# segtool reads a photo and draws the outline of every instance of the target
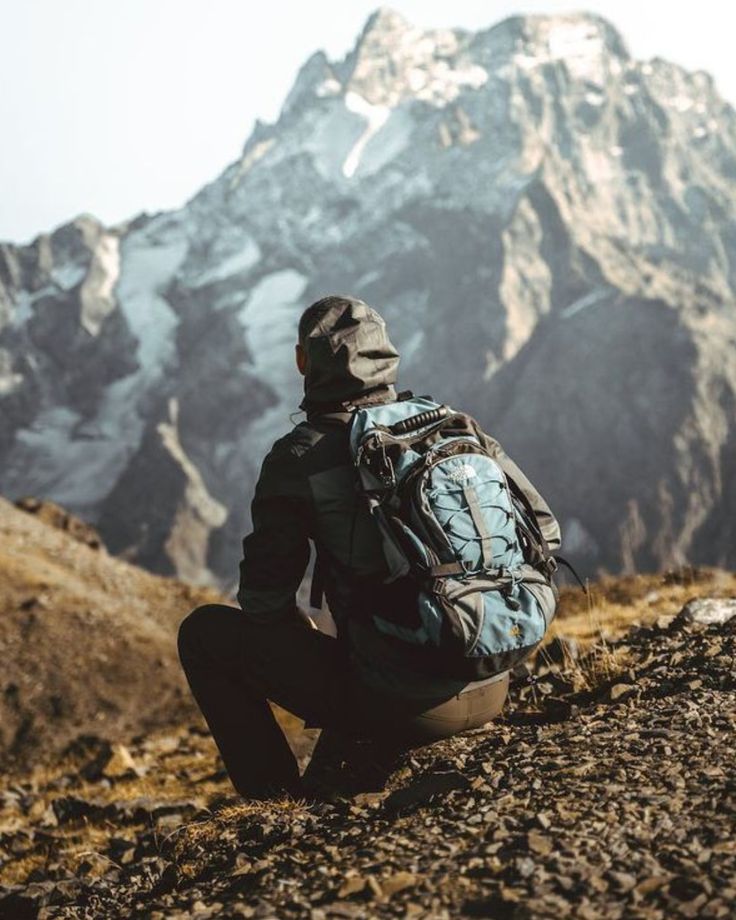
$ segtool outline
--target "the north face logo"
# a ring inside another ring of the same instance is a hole
[[[447,472],[447,476],[453,481],[458,482],[465,482],[476,477],[477,475],[475,468],[468,464],[463,464],[459,467],[451,470]]]

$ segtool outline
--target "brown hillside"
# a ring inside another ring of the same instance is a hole
[[[218,596],[211,590],[187,586],[170,579],[157,577],[108,555],[105,550],[85,545],[66,532],[0,498],[0,658],[3,663],[0,684],[0,762],[43,760],[81,733],[96,733],[120,739],[194,714],[176,656],[175,640],[177,624],[190,608]]]

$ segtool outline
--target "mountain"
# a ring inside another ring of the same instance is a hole
[[[594,15],[514,17],[479,33],[456,30],[421,31],[383,8],[370,17],[350,54],[336,62],[317,52],[303,66],[275,124],[256,123],[239,159],[177,211],[147,215],[110,228],[85,215],[26,246],[0,246],[0,491],[12,497],[31,492],[60,502],[95,525],[111,550],[159,572],[194,581],[231,584],[260,460],[274,438],[289,429],[301,395],[291,359],[297,318],[306,304],[329,291],[357,294],[383,312],[403,356],[400,384],[471,410],[530,474],[563,521],[567,554],[585,571],[651,569],[684,561],[736,565],[735,412],[736,400],[736,116],[704,72],[690,73],[664,60],[637,61],[612,25]]]

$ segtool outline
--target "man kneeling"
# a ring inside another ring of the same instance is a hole
[[[554,614],[553,555],[560,543],[559,526],[541,496],[495,440],[483,433],[472,418],[430,401],[394,391],[399,357],[377,312],[355,298],[329,296],[308,307],[299,322],[296,366],[304,378],[304,420],[276,443],[263,462],[252,505],[253,532],[244,539],[237,607],[209,605],[196,609],[182,623],[179,636],[180,657],[192,691],[217,744],[235,789],[245,797],[266,798],[287,793],[299,798],[324,792],[353,740],[374,739],[374,750],[387,751],[418,745],[486,724],[501,711],[507,693],[509,668],[535,648]],[[268,703],[273,701],[311,725],[326,729],[304,778]],[[296,595],[308,564],[310,539],[316,548],[313,604],[325,594],[337,628],[336,638],[316,630],[296,605]],[[371,762],[369,744],[359,759]]]

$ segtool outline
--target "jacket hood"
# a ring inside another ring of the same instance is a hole
[[[361,300],[346,297],[337,299],[311,330],[303,343],[307,358],[304,382],[304,398],[300,407],[309,412],[361,401],[374,397],[383,402],[394,398],[399,354],[388,338],[384,320],[377,312]]]

